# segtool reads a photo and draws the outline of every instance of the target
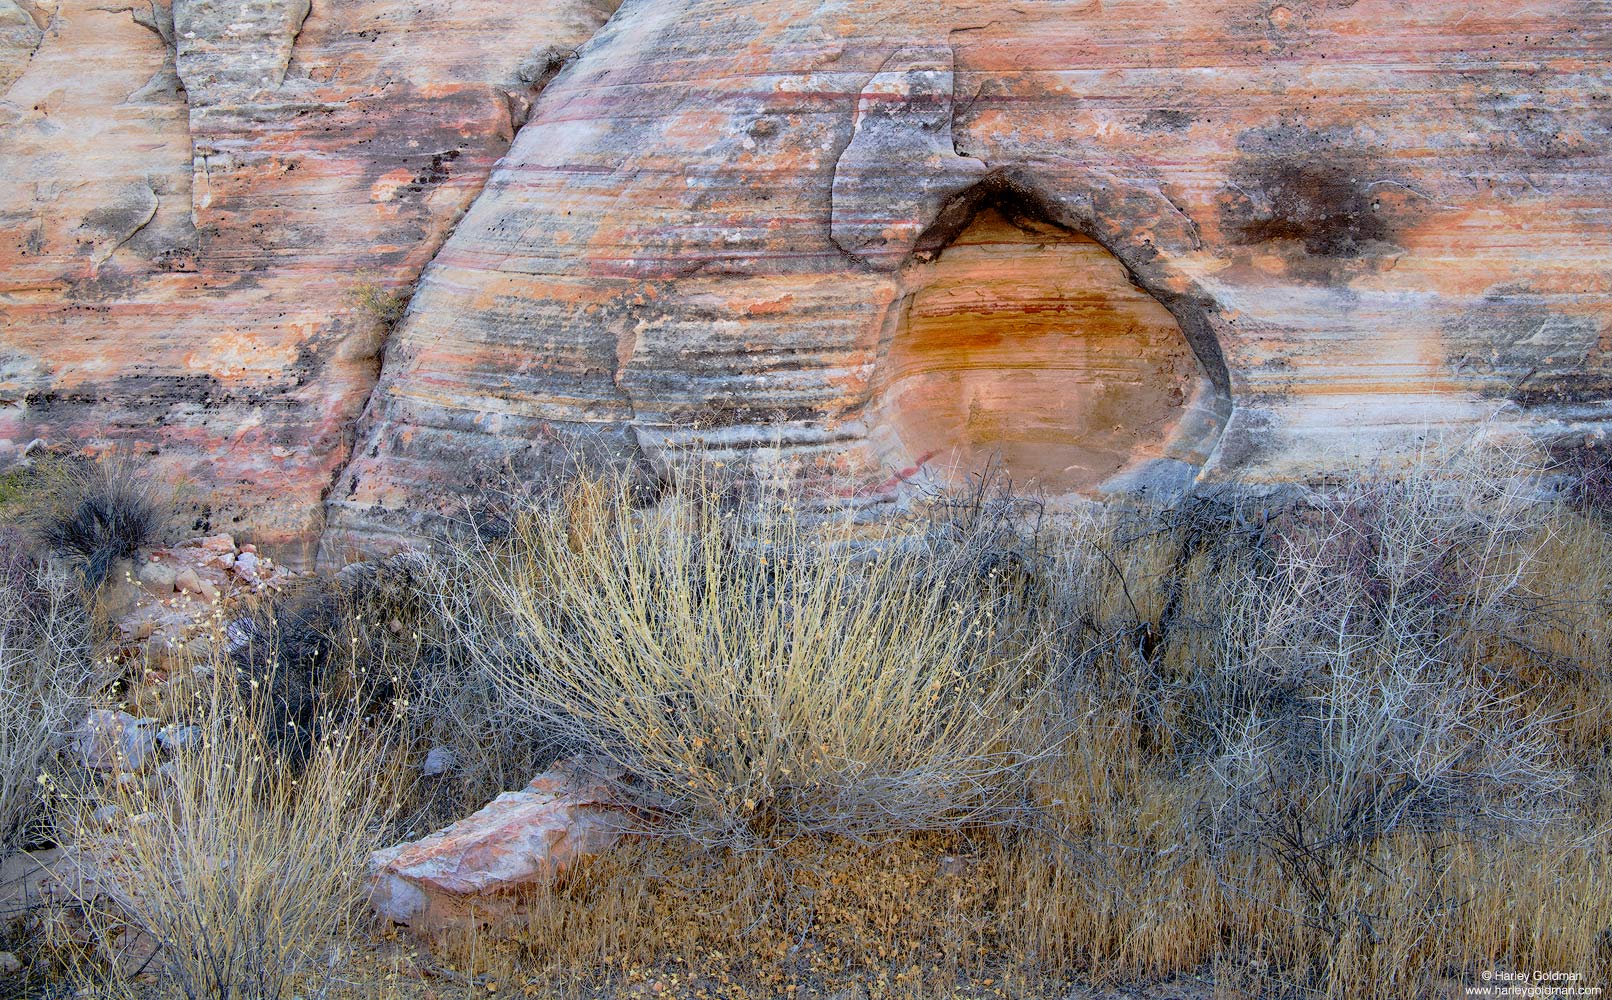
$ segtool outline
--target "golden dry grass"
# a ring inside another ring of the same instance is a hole
[[[344,932],[361,945],[331,981],[309,966],[330,938],[311,934],[290,980],[303,995],[324,982],[332,996],[864,996],[1066,996],[1070,980],[1101,989],[1174,980],[1188,995],[1325,997],[1450,995],[1488,969],[1566,970],[1601,984],[1612,971],[1612,896],[1599,887],[1611,855],[1606,660],[1612,640],[1612,530],[1602,515],[1554,502],[1525,477],[1479,477],[1460,467],[1431,467],[1394,482],[1356,484],[1294,503],[1229,494],[1172,510],[1113,509],[1070,518],[1039,539],[989,505],[950,509],[882,541],[778,498],[742,501],[702,486],[642,508],[620,483],[582,480],[554,504],[521,510],[509,537],[479,546],[424,583],[424,618],[397,626],[371,607],[348,622],[430,646],[431,682],[407,692],[419,660],[393,664],[416,731],[486,739],[476,713],[602,757],[612,771],[625,770],[668,836],[644,837],[582,867],[554,891],[531,895],[518,926],[427,946],[358,925]],[[293,793],[286,771],[263,772],[261,792],[225,801],[250,851],[295,837],[313,859],[380,817],[360,782],[407,771],[421,745],[333,756]],[[172,826],[139,868],[163,871],[177,841],[194,841],[196,859],[226,851],[212,826]],[[228,779],[202,758],[179,758],[193,799]],[[296,830],[262,820],[265,802],[313,810]],[[344,889],[328,893],[332,923],[353,901]]]
[[[291,767],[263,721],[272,711],[270,677],[248,677],[240,686],[228,660],[216,658],[204,665],[212,678],[194,707],[185,745],[162,767],[105,776],[87,775],[71,797],[78,814],[75,863],[94,873],[94,891],[79,919],[97,947],[90,978],[105,977],[108,987],[138,995],[140,979],[155,977],[165,992],[195,1000],[276,1000],[299,992],[292,985],[329,976],[360,911],[367,855],[382,844],[401,784],[395,763],[397,727],[389,721],[338,720],[310,736],[310,749]],[[98,963],[108,956],[121,956],[110,969]]]
[[[553,735],[649,787],[658,821],[706,841],[736,844],[767,834],[832,833],[863,835],[1008,822],[1020,811],[1032,768],[1058,750],[1057,726],[1049,721],[1048,680],[1035,643],[1002,644],[993,607],[961,596],[924,550],[855,543],[845,524],[831,519],[809,528],[777,497],[731,507],[714,483],[698,482],[652,510],[635,510],[614,484],[586,483],[559,509],[527,510],[516,517],[508,537],[461,563],[471,587],[442,583],[440,620],[458,627],[453,641],[503,696]]]

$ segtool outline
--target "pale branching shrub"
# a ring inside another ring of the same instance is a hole
[[[1206,668],[1209,677],[1241,676],[1261,679],[1284,694],[1278,700],[1207,703],[1205,724],[1216,734],[1211,768],[1219,787],[1209,796],[1217,844],[1271,851],[1308,897],[1319,925],[1337,934],[1342,918],[1330,895],[1337,871],[1395,832],[1515,833],[1556,813],[1572,775],[1561,759],[1553,719],[1510,692],[1480,656],[1498,640],[1519,631],[1531,599],[1520,587],[1538,541],[1538,496],[1523,477],[1424,464],[1396,481],[1357,484],[1312,496],[1285,526],[1270,577],[1246,583],[1229,611],[1226,656]]]
[[[58,770],[57,755],[85,716],[92,695],[107,679],[93,659],[89,619],[79,594],[67,581],[39,569],[6,547],[0,557],[7,565],[0,567],[0,856],[8,856],[42,834],[45,783],[39,779]]]
[[[514,518],[508,538],[480,548],[460,571],[474,586],[444,588],[443,620],[458,625],[461,648],[504,697],[562,744],[583,750],[631,783],[633,799],[668,825],[712,841],[738,845],[766,832],[860,834],[1008,822],[1023,809],[1033,764],[1059,744],[1046,704],[1041,665],[1033,649],[1003,650],[992,604],[960,595],[922,547],[855,542],[841,521],[800,518],[785,500],[761,490],[736,495],[695,477],[652,508],[635,509],[621,484],[584,479],[557,505],[530,508]]]
[[[192,737],[161,770],[89,792],[87,805],[115,805],[109,820],[104,807],[86,826],[81,843],[105,900],[93,922],[110,941],[126,928],[149,935],[157,949],[146,971],[158,974],[168,992],[193,1000],[273,1000],[319,986],[335,960],[336,932],[348,926],[362,899],[364,868],[369,853],[380,845],[397,789],[388,761],[396,742],[386,723],[324,730],[295,772],[287,768],[251,714],[266,710],[223,679],[228,671],[217,668],[208,708]]]

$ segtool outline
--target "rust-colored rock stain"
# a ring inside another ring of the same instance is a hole
[[[1186,403],[1198,376],[1198,364],[1169,310],[1129,281],[1121,263],[1092,239],[1049,226],[1010,222],[993,210],[983,214],[922,274],[923,285],[911,296],[884,361],[880,408],[912,455],[934,455],[928,466],[945,479],[961,480],[994,462],[1014,482],[1055,494],[1092,490],[1140,456],[1156,456]]]

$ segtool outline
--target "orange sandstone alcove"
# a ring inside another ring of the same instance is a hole
[[[933,261],[911,265],[905,276],[909,290],[887,324],[872,412],[875,437],[890,468],[921,469],[927,478],[957,484],[992,462],[1016,484],[1052,496],[1095,492],[1121,474],[1162,458],[1181,468],[1202,464],[1201,441],[1213,388],[1170,310],[1130,280],[1122,263],[1095,240],[1050,224],[1013,217],[986,208]]]

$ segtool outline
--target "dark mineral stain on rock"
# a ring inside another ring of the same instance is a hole
[[[1507,399],[1529,408],[1553,404],[1578,404],[1612,398],[1612,360],[1607,353],[1602,323],[1593,317],[1567,314],[1552,308],[1547,298],[1527,288],[1502,287],[1491,292],[1477,304],[1443,324],[1450,368],[1477,381],[1483,394]]]
[[[1360,141],[1351,130],[1335,128],[1321,129],[1286,122],[1249,130],[1238,138],[1239,155],[1217,200],[1221,230],[1232,246],[1248,246],[1277,241],[1296,241],[1313,257],[1341,260],[1365,258],[1399,249],[1400,234],[1416,225],[1429,207],[1428,199],[1384,165],[1381,153]]]
[[[1149,111],[1139,124],[1139,128],[1145,132],[1180,132],[1189,128],[1196,118],[1191,112],[1178,109],[1154,109]]]

